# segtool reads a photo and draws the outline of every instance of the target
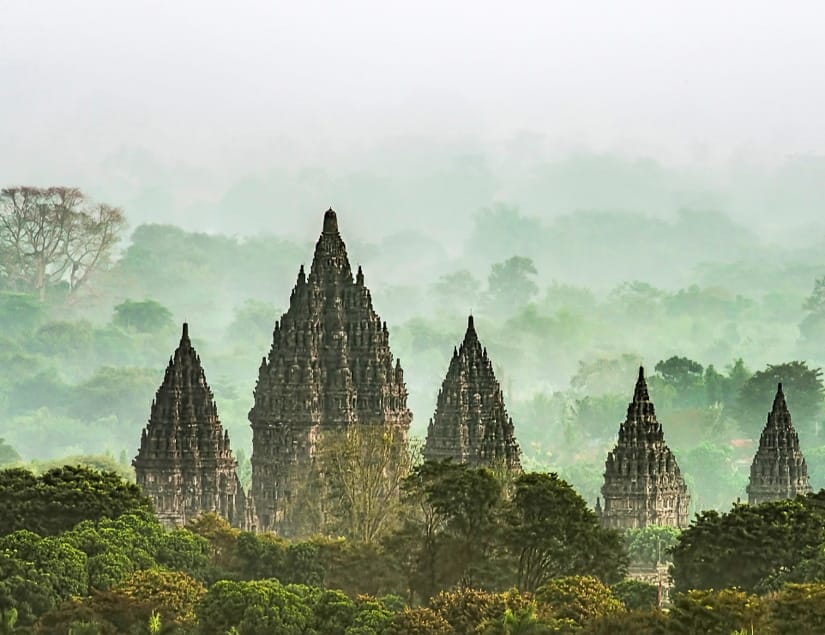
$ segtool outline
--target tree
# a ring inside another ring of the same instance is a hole
[[[221,580],[212,585],[195,609],[200,628],[204,635],[222,635],[234,627],[238,633],[251,634],[277,633],[286,635],[306,633],[314,620],[312,606],[292,588],[286,587],[275,579],[243,582]]]
[[[86,591],[86,555],[61,538],[51,537],[44,538],[26,530],[19,530],[0,538],[0,611],[7,613],[13,609],[22,625],[31,625],[36,617],[55,607],[63,600]]]
[[[729,634],[742,631],[746,633],[759,632],[764,619],[764,606],[759,597],[738,589],[725,588],[718,591],[712,590],[691,590],[685,593],[676,594],[669,615],[671,626],[670,632],[687,635],[699,633],[719,633]],[[779,631],[783,632],[802,632],[800,631]]]
[[[761,589],[779,572],[792,569],[803,560],[814,557],[825,541],[825,513],[825,492],[792,500],[783,500],[755,505],[735,504],[728,513],[722,514],[713,510],[703,512],[681,533],[677,545],[672,549],[673,559],[672,576],[677,590],[737,587],[749,592]]]
[[[19,529],[27,529],[43,535],[54,535],[67,530],[85,519],[114,518],[128,512],[151,510],[151,503],[135,484],[125,482],[116,473],[95,471],[87,468],[66,466],[50,470],[37,478],[25,469],[9,469],[0,471],[0,498],[4,503],[4,514],[0,515],[0,534],[10,533]]]
[[[489,578],[490,559],[495,543],[502,497],[501,486],[490,470],[472,468],[466,465],[444,462],[426,462],[415,468],[404,484],[405,514],[401,526],[383,542],[386,548],[395,555],[408,580],[410,593],[425,601],[442,589],[460,583],[466,586],[475,586],[482,580]]]
[[[536,590],[536,599],[540,616],[558,620],[570,620],[574,625],[582,626],[596,618],[625,611],[623,605],[601,581],[589,576],[570,576],[553,579]]]
[[[140,333],[149,333],[156,334],[171,330],[173,326],[172,313],[165,307],[157,301],[149,299],[141,301],[126,300],[114,307],[114,315],[112,321],[118,327]]]
[[[665,384],[673,389],[678,403],[692,407],[704,405],[705,397],[703,393],[703,368],[701,364],[685,357],[673,356],[666,360],[659,361],[654,368]]]
[[[377,425],[373,426],[351,426],[341,433],[328,432],[319,445],[319,461],[330,498],[327,513],[333,517],[333,529],[354,540],[366,543],[375,543],[397,522],[400,511],[402,485],[411,470],[412,458],[400,431],[393,426]]]
[[[195,607],[207,590],[197,581],[183,572],[153,568],[135,572],[126,582],[114,589],[115,592],[133,600],[151,605],[157,611],[164,622],[173,622],[179,624],[192,624],[195,620]]]
[[[5,466],[17,463],[22,459],[15,449],[4,440],[5,439],[0,438],[0,467],[5,467]]]
[[[418,608],[407,608],[394,616],[385,631],[386,635],[456,635],[456,632],[447,620],[429,608],[420,607]]]
[[[494,264],[488,277],[488,291],[491,303],[500,310],[508,311],[519,307],[530,301],[538,292],[538,287],[534,280],[537,271],[532,259],[519,256],[514,256],[504,261]]]
[[[107,265],[113,248],[125,226],[125,219],[121,210],[106,204],[93,204],[78,188],[64,187],[37,188],[33,187],[13,187],[0,190],[0,275],[11,288],[18,290],[32,290],[37,292],[41,301],[45,301],[47,289],[60,282],[66,283],[71,294],[86,283],[92,274]]]
[[[692,501],[697,509],[727,509],[731,500],[735,500],[747,485],[747,472],[738,466],[732,446],[706,441],[688,450],[676,452],[678,463],[683,474],[691,479]]]
[[[677,543],[681,531],[676,527],[651,525],[647,527],[627,530],[624,535],[624,539],[631,564],[646,567],[652,567],[661,562],[667,562],[671,560],[670,551]]]
[[[657,608],[659,595],[658,590],[656,586],[639,580],[628,578],[617,583],[611,586],[611,590],[615,597],[620,600],[625,607],[629,610],[651,610]]]
[[[802,308],[808,313],[803,319],[799,326],[800,333],[803,341],[807,346],[820,343],[825,332],[825,276],[815,280],[813,292],[806,300]]]
[[[458,311],[462,313],[469,313],[478,302],[481,284],[468,270],[464,269],[443,275],[431,286],[438,302],[438,306],[452,312]]]
[[[778,383],[782,383],[787,402],[796,428],[801,433],[814,434],[821,416],[825,389],[820,368],[809,368],[804,361],[793,361],[787,363],[768,365],[766,369],[757,372],[741,387],[736,405],[736,415],[745,430],[749,430],[758,435],[767,418]]]
[[[825,632],[825,583],[815,583],[797,584],[793,583],[787,584],[778,592],[769,596],[766,602],[768,606],[769,614],[768,623],[776,633],[820,633]]]
[[[596,516],[576,492],[556,474],[529,473],[519,476],[515,483],[515,492],[505,514],[504,541],[517,562],[517,586],[523,591],[534,591],[550,579],[571,575],[593,574],[610,582],[620,580],[627,561],[620,535],[614,531],[602,528]]]

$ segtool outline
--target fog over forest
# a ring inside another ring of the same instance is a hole
[[[67,2],[0,2],[6,22],[0,53],[0,185],[76,186],[92,198],[122,209],[128,223],[110,261],[74,294],[62,280],[40,301],[4,279],[0,303],[0,435],[24,462],[107,452],[116,460],[132,459],[181,322],[188,321],[224,424],[247,467],[252,437],[247,419],[257,370],[302,264],[308,267],[325,208],[335,207],[353,266],[362,265],[377,313],[389,323],[391,348],[404,365],[416,435],[423,436],[454,345],[460,342],[470,311],[493,361],[529,467],[557,468],[592,504],[641,362],[651,375],[651,396],[692,490],[694,506],[725,508],[744,491],[749,463],[776,386],[767,366],[806,362],[782,368],[790,406],[816,488],[825,485],[825,438],[819,369],[825,362],[825,273],[825,125],[825,44],[815,2],[795,2],[793,13],[774,3],[695,3],[678,11],[651,3],[437,3],[291,3],[144,2],[116,6],[101,0]],[[145,314],[128,313],[129,302],[144,302]]]

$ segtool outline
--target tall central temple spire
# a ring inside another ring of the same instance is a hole
[[[515,438],[514,425],[505,408],[502,391],[494,373],[492,362],[479,341],[472,316],[470,316],[463,341],[458,350],[455,349],[438,397],[435,414],[429,423],[424,455],[427,460],[439,460],[448,458],[475,466],[502,467],[511,470],[520,470],[520,449]]]
[[[405,440],[412,416],[407,406],[407,392],[400,362],[394,363],[386,324],[376,314],[360,266],[354,281],[345,245],[339,233],[336,213],[330,208],[324,215],[322,232],[316,244],[309,277],[300,269],[287,311],[275,325],[271,349],[261,365],[249,418],[253,432],[253,495],[262,528],[290,532],[291,514],[296,505],[299,485],[311,474],[311,460],[323,431],[342,431],[353,425],[388,425],[397,429]]]
[[[602,490],[604,505],[601,516],[604,525],[611,528],[622,529],[638,528],[653,525],[687,526],[689,497],[686,485],[671,450],[665,443],[662,427],[656,417],[654,405],[650,399],[643,368],[640,367],[632,401],[628,405],[626,419],[620,426],[617,444],[608,455],[605,466],[604,484]]]
[[[759,447],[752,462],[750,479],[747,491],[750,505],[787,498],[794,498],[799,494],[806,494],[811,491],[806,462],[801,452],[798,435],[793,425],[781,383],[779,382],[771,411],[760,437]]]

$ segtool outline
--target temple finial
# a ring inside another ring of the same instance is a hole
[[[335,211],[330,207],[325,213],[324,217],[323,226],[323,233],[338,233],[338,229],[337,216]]]
[[[638,377],[634,393],[634,402],[649,401],[649,395],[644,372],[644,367],[640,365]]]
[[[188,342],[189,340],[189,334],[188,323],[184,322],[182,326],[182,331],[181,342],[185,342],[184,341]]]
[[[777,391],[774,399],[773,406],[773,411],[776,412],[783,409],[787,409],[786,399],[785,399],[782,382],[779,382],[777,386]]]

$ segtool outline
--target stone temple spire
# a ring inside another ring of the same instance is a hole
[[[454,352],[437,398],[436,411],[429,424],[426,442],[423,453],[426,460],[440,460],[450,458],[457,462],[467,463],[473,466],[502,467],[511,470],[520,470],[520,449],[515,437],[513,422],[506,410],[502,391],[494,373],[492,362],[479,341],[471,315],[463,342]]]
[[[780,383],[770,412],[760,438],[759,446],[752,463],[749,484],[747,488],[749,504],[757,504],[773,500],[790,499],[811,492],[806,462],[800,450],[798,435],[794,428],[781,383]]]
[[[370,291],[364,284],[364,273],[359,269],[354,279],[344,242],[341,237],[336,213],[330,208],[324,215],[321,234],[316,245],[308,276],[300,273],[291,295],[288,310],[275,325],[272,344],[268,356],[263,359],[254,393],[254,404],[249,414],[253,435],[253,493],[262,530],[276,529],[286,534],[292,533],[292,512],[299,507],[299,489],[312,472],[311,462],[324,431],[342,431],[353,425],[390,426],[397,431],[400,442],[405,442],[412,416],[407,406],[407,393],[402,370],[391,354],[387,327],[373,309]]]
[[[200,359],[189,338],[188,325],[184,322],[180,343],[170,360],[152,405],[148,424],[142,433],[139,452],[133,463],[138,484],[154,504],[159,517],[168,526],[181,525],[203,512],[216,512],[238,527],[248,528],[255,522],[247,515],[247,502],[236,472],[237,463],[232,454],[228,434],[222,428],[212,392],[207,383]]]
[[[657,420],[653,403],[650,399],[643,368],[640,367],[632,401],[628,405],[626,419],[620,426],[617,444],[607,457],[602,491],[604,502],[601,518],[605,526],[617,529],[641,528],[650,525],[687,526],[689,497],[685,483],[672,452],[665,443],[662,426]]]

